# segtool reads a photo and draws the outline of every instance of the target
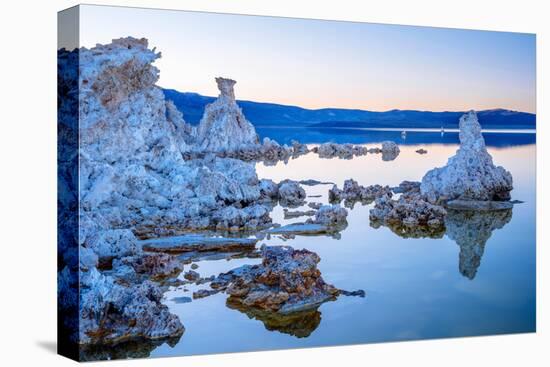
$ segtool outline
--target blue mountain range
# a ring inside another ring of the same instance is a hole
[[[465,111],[450,111],[440,112],[409,110],[393,110],[380,112],[356,109],[327,108],[319,109],[308,109],[295,106],[258,102],[238,100],[238,104],[249,121],[256,126],[267,127],[276,127],[341,128],[449,128],[457,128],[459,118]],[[480,124],[486,129],[534,129],[536,125],[536,114],[502,109],[492,109],[490,110],[477,111]],[[176,106],[183,114],[186,121],[192,124],[196,124],[200,121],[206,105],[214,101],[215,97],[204,96],[196,93],[182,92],[171,89],[163,89],[166,99],[172,100]]]

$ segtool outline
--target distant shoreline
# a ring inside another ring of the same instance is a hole
[[[276,125],[255,125],[255,128],[270,129],[326,129],[349,130],[374,131],[394,131],[399,132],[403,131],[410,132],[429,132],[440,133],[442,129],[432,128],[373,128],[351,127],[345,127],[329,126],[325,127],[315,126],[298,126]],[[529,134],[536,134],[536,129],[514,128],[495,128],[491,129],[482,129],[482,133],[506,133]],[[459,128],[450,128],[448,129],[444,129],[444,133],[459,133]]]

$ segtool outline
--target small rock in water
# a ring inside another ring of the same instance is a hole
[[[207,297],[215,294],[219,292],[219,290],[211,289],[212,290],[204,289],[200,289],[200,290],[193,292],[193,299],[198,299]]]
[[[395,142],[391,141],[383,141],[382,144],[381,153],[382,151],[382,160],[385,161],[392,161],[397,158],[400,152],[400,150],[398,146]]]
[[[306,197],[306,193],[304,189],[300,185],[298,182],[290,180],[285,180],[280,183],[278,188],[279,196],[279,200],[282,206],[286,206],[293,207],[303,205]]]
[[[415,151],[415,152],[422,155],[425,154],[429,153],[428,152],[428,151],[422,148],[419,149]]]
[[[348,213],[346,209],[341,207],[337,205],[327,205],[321,206],[315,214],[314,220],[310,219],[305,223],[311,223],[324,225],[329,226],[338,226],[347,225],[347,220],[346,220]]]
[[[297,217],[306,216],[312,216],[316,214],[316,211],[314,210],[302,211],[289,211],[289,210],[285,208],[283,211],[284,215],[284,219],[297,218]]]
[[[344,295],[345,296],[357,296],[363,298],[364,298],[366,294],[364,290],[358,290],[352,291],[340,290],[340,294]]]
[[[180,297],[175,297],[170,300],[173,302],[179,304],[188,303],[192,302],[192,298],[184,296]]]
[[[312,179],[307,179],[309,180],[302,180],[298,182],[302,185],[309,186],[322,185],[335,184],[331,182],[325,182]]]
[[[333,286],[325,283],[317,266],[320,260],[318,255],[307,250],[296,250],[288,246],[264,246],[262,248],[262,263],[257,265],[246,265],[219,276],[212,287],[218,290],[225,290],[230,296],[227,302],[233,304],[238,304],[244,307],[255,308],[282,314],[288,314],[316,308],[323,302],[336,299],[340,291]]]
[[[191,269],[195,270],[200,267],[199,266],[199,265],[195,263],[194,263],[190,265]]]
[[[375,200],[378,197],[386,195],[391,195],[391,189],[387,186],[373,185],[365,187],[361,186],[354,179],[349,179],[344,182],[343,190],[339,190],[336,184],[333,188],[329,190],[329,202],[339,202],[343,200],[346,206],[353,207],[354,202],[360,202],[368,204]]]
[[[200,274],[192,270],[185,272],[184,274],[184,278],[190,281],[195,281],[199,279],[200,278]]]

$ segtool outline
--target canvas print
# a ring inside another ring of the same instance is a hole
[[[60,354],[82,361],[239,352],[532,332],[536,332],[536,261],[535,217],[536,114],[535,35],[516,33],[86,5],[59,12],[58,85],[58,249],[58,329]]]

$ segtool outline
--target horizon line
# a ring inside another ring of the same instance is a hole
[[[498,107],[482,109],[475,109],[469,108],[462,110],[429,110],[409,108],[402,109],[400,108],[396,108],[385,110],[373,110],[361,108],[339,107],[330,107],[312,108],[304,107],[298,104],[287,104],[276,102],[252,100],[248,99],[240,99],[236,98],[236,101],[245,102],[268,104],[283,106],[296,107],[305,110],[313,111],[328,110],[332,109],[339,110],[359,111],[381,113],[396,111],[411,111],[420,112],[449,113],[454,113],[467,112],[471,110],[478,112],[494,111],[498,110],[530,114],[536,116],[536,112],[531,112],[512,109],[502,107]],[[217,96],[210,96],[191,91],[185,91],[183,92],[174,88],[163,87],[159,85],[156,86],[164,90],[171,90],[179,93],[194,94],[204,97],[217,99]]]

